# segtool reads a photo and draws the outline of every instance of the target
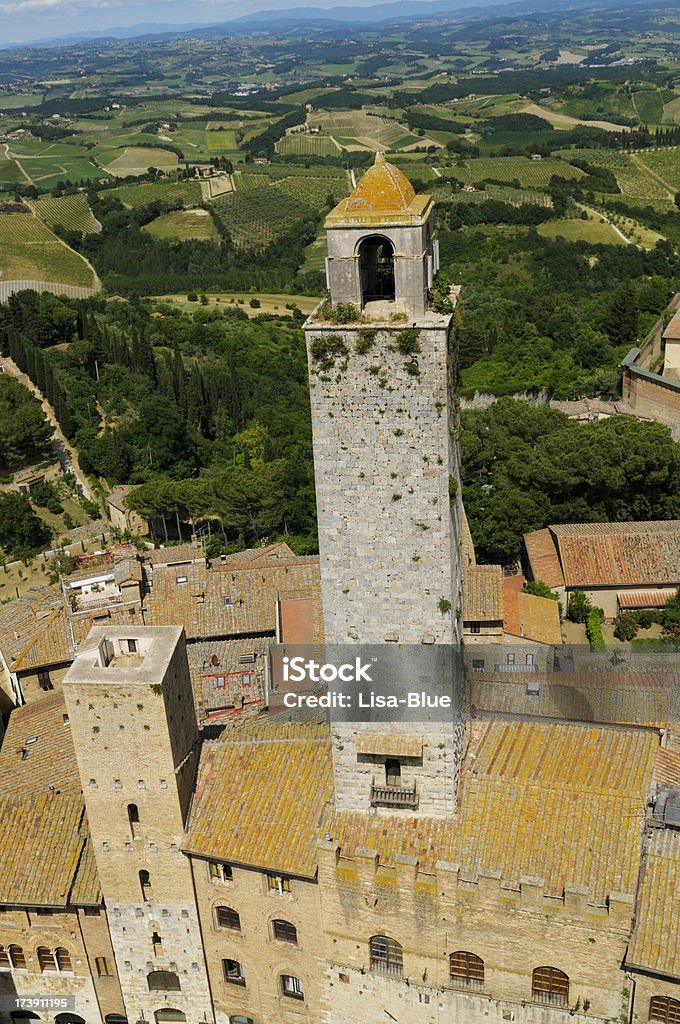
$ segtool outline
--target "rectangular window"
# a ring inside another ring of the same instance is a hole
[[[526,665],[529,666],[533,666],[534,664],[534,655],[532,654],[527,654],[526,657]]]
[[[137,653],[137,643],[136,639],[127,639],[127,648],[129,653]]]
[[[478,622],[471,622],[471,633],[477,635],[475,634],[480,634],[481,630],[481,624]]]
[[[510,665],[514,665],[515,663],[515,654],[513,653],[508,653],[507,656],[507,664]]]
[[[183,575],[176,577],[176,583],[179,584],[185,584],[189,581],[188,580],[187,576]]]
[[[111,977],[112,973],[106,957],[95,957],[95,964],[97,972],[99,977]]]
[[[223,968],[225,981],[230,984],[235,984],[245,986],[245,978],[242,966],[239,962],[231,959],[223,959]]]
[[[101,911],[99,907],[84,907],[84,916],[100,916]]]
[[[472,666],[474,672],[483,672],[485,667],[485,663],[484,659],[473,659]]]
[[[289,878],[277,875],[271,875],[267,874],[267,882],[268,890],[280,893],[281,894],[285,892],[287,893],[291,891],[291,883]]]
[[[281,978],[282,991],[285,996],[301,1000],[304,1000],[304,989],[301,981],[297,977],[283,974]]]
[[[233,877],[232,867],[228,865],[210,861],[208,866],[210,879],[220,881],[231,881]]]
[[[47,691],[54,689],[52,684],[49,671],[42,670],[38,672],[38,682],[42,690]]]

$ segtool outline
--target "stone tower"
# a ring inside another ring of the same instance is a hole
[[[350,197],[340,202],[326,220],[328,247],[327,274],[330,296],[305,323],[310,381],[322,585],[326,638],[328,644],[385,644],[414,645],[459,645],[461,631],[460,508],[452,309],[436,313],[427,302],[438,261],[432,198],[418,195],[402,172],[379,154]],[[334,746],[337,807],[352,810],[381,809],[436,814],[452,813],[463,743],[462,708],[458,678],[451,683],[458,708],[451,721],[392,725],[382,756],[376,724],[342,725],[343,741]],[[412,735],[400,745],[397,734]],[[394,790],[380,797],[380,788]]]
[[[63,682],[91,835],[127,1014],[129,1021],[185,1020],[190,1024],[214,1021],[189,863],[180,850],[192,792],[198,752],[198,733],[183,632],[175,627],[120,628],[94,627],[75,659]],[[166,1012],[172,1009],[178,1014],[171,1018]]]

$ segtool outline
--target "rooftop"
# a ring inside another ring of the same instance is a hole
[[[558,602],[552,599],[527,593],[522,588],[525,581],[523,577],[514,576],[503,579],[503,613],[504,631],[508,634],[538,643],[549,644],[560,644],[562,639],[560,623]]]
[[[386,161],[383,153],[378,152],[373,165],[363,175],[350,196],[342,200],[326,218],[326,227],[348,226],[390,222],[399,223],[421,222],[429,213],[432,202],[431,196],[417,196],[409,180],[399,168]]]
[[[85,814],[84,803],[69,723],[65,721],[66,709],[62,693],[51,693],[35,704],[17,708],[11,713],[4,742],[0,752],[0,791],[3,795],[0,805],[0,903],[61,907],[71,902],[89,905],[99,903],[100,893]]]
[[[569,587],[615,586],[644,586],[675,585],[680,583],[680,520],[664,521],[552,525],[547,529],[524,535],[524,539],[534,578],[542,580],[550,586],[565,585]],[[558,582],[561,575],[564,583]]]
[[[368,818],[365,814],[336,813],[330,830],[344,857],[352,857],[359,848],[379,851],[380,863],[391,867],[398,853],[418,858],[421,870],[433,872],[438,859],[460,864],[460,878],[475,881],[482,870],[500,871],[503,887],[518,890],[521,875],[542,879],[546,894],[561,897],[567,884],[585,886],[590,904],[604,905],[609,892],[635,893],[647,792],[658,739],[648,734],[574,725],[515,722],[491,722],[478,729],[464,767],[460,810],[454,820],[416,818]]]
[[[680,832],[669,829],[658,829],[652,835],[643,863],[635,913],[636,922],[625,962],[627,967],[637,967],[650,972],[680,979]]]
[[[190,825],[184,849],[199,856],[237,863],[312,879],[316,872],[315,848],[319,833],[325,833],[332,796],[332,773],[330,735],[326,724],[273,724],[245,726],[238,738],[223,742],[208,742],[203,745]]]
[[[501,565],[473,565],[463,569],[463,617],[465,621],[476,621],[480,622],[503,621],[503,571]]]

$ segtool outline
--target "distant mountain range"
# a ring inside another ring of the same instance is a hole
[[[363,26],[396,21],[422,21],[464,16],[470,17],[494,14],[532,14],[544,12],[564,13],[570,10],[579,11],[594,6],[590,0],[515,0],[509,3],[500,3],[496,0],[389,0],[368,6],[341,6],[326,8],[307,6],[259,11],[218,23],[163,24],[148,23],[83,32],[56,38],[37,40],[22,44],[9,44],[8,48],[65,45],[90,41],[121,40],[140,40],[188,36],[212,38],[262,32],[289,31],[295,27],[333,25]],[[597,9],[621,7],[621,0],[597,0]],[[645,6],[634,1],[629,6]]]

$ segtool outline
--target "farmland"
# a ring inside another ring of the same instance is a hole
[[[161,201],[171,203],[179,201],[186,207],[194,206],[201,202],[202,195],[200,182],[194,181],[167,181],[165,182],[151,182],[122,186],[113,190],[111,194],[117,197],[127,206],[133,209],[144,206],[155,201]]]
[[[334,113],[315,111],[307,114],[307,123],[310,127],[319,128],[323,135],[330,135],[338,145],[348,150],[403,150],[409,147],[427,145],[438,145],[435,140],[426,136],[422,138],[392,119],[382,116],[372,115],[362,110]]]
[[[114,176],[121,177],[132,174],[144,174],[150,166],[165,170],[173,169],[178,163],[178,156],[166,149],[140,147],[127,147],[111,160],[105,167],[108,172]]]
[[[584,172],[561,160],[550,158],[535,160],[522,157],[501,157],[497,158],[483,158],[460,161],[454,167],[453,174],[466,184],[490,180],[510,183],[517,180],[521,188],[543,188],[548,185],[552,176],[557,175],[567,179],[583,177]]]
[[[312,135],[299,133],[286,135],[277,143],[277,152],[283,155],[316,156],[324,157],[337,155],[341,151],[339,145],[335,143],[332,137],[327,135]]]
[[[623,153],[613,150],[582,150],[569,151],[569,157],[585,160],[594,165],[606,167],[614,173],[622,193],[626,196],[638,202],[643,201],[660,206],[668,206],[673,200],[673,190],[671,184],[661,179],[661,169],[666,174],[677,174],[680,167],[680,150],[632,154]],[[659,157],[664,159],[657,164],[659,170],[654,165],[654,161]],[[676,171],[670,169],[674,164]]]
[[[40,217],[52,228],[59,224],[68,230],[79,231],[84,234],[97,233],[101,227],[93,216],[84,193],[59,198],[49,198],[35,202],[34,208]]]
[[[209,212],[203,209],[173,211],[163,214],[145,226],[143,230],[157,238],[171,240],[200,239],[204,240],[219,241],[219,236]]]
[[[235,244],[241,248],[259,250],[297,221],[313,213],[312,208],[300,202],[281,189],[266,185],[228,194],[215,200],[220,215],[227,227]]]
[[[28,180],[41,188],[52,188],[60,181],[68,180],[75,182],[108,176],[92,162],[85,146],[65,143],[46,143],[39,140],[26,138],[12,143],[7,152],[16,162],[18,173],[12,180],[17,181]]]
[[[29,213],[0,214],[0,278],[4,280],[20,280],[25,279],[56,282],[91,288],[95,283],[94,276],[90,267],[80,256],[61,242],[57,238],[44,222]]]
[[[547,222],[538,226],[538,233],[547,238],[563,238],[569,241],[585,241],[592,244],[622,245],[626,244],[609,223],[591,219],[585,220],[577,218],[567,218]]]

